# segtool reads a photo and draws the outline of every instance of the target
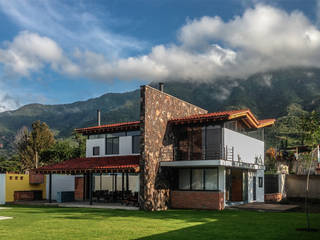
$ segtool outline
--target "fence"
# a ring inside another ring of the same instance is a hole
[[[306,193],[306,189],[307,177],[306,175],[287,175],[286,178],[286,188],[287,198],[304,198]],[[309,191],[309,198],[312,199],[320,199],[320,176],[318,175],[312,175],[314,176],[310,176]]]

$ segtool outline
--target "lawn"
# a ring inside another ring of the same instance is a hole
[[[163,240],[180,239],[262,239],[288,239],[292,240],[297,239],[320,239],[320,232],[298,232],[295,228],[300,228],[305,226],[305,214],[295,212],[285,213],[270,213],[236,210],[214,211],[170,210],[171,211],[152,212],[97,209],[74,208],[33,207],[26,206],[10,206],[12,209],[4,209],[0,210],[0,216],[12,216],[13,219],[0,221],[0,239],[47,239],[135,239],[159,239]],[[320,214],[311,214],[311,221],[314,227],[320,229]]]

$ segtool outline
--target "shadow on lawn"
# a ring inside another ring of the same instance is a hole
[[[24,213],[33,214],[45,215],[49,217],[52,216],[56,218],[73,219],[78,219],[95,220],[103,218],[123,217],[138,218],[147,218],[159,220],[163,219],[167,219],[182,220],[186,222],[206,222],[210,221],[210,219],[225,215],[227,212],[215,211],[193,210],[178,210],[160,211],[152,212],[142,211],[120,210],[105,209],[91,208],[71,208],[46,206],[18,205],[11,205],[12,210],[18,210]]]
[[[225,240],[228,239],[243,239],[248,240],[253,239],[257,239],[261,240],[268,239],[284,240],[288,239],[293,240],[297,239],[298,240],[319,239],[320,235],[316,232],[297,232],[294,224],[287,223],[284,218],[281,224],[277,223],[267,222],[267,224],[263,224],[263,221],[255,221],[254,218],[250,220],[246,220],[239,216],[235,216],[233,219],[231,214],[229,217],[219,218],[214,221],[204,223],[200,223],[194,226],[181,228],[176,230],[169,231],[140,238],[136,238],[135,240],[159,240],[198,239],[204,240],[221,239]]]
[[[144,221],[154,221],[156,232],[159,225],[159,232],[163,231],[162,229],[173,229],[159,234],[155,234],[141,238],[135,240],[178,239],[258,239],[288,239],[292,240],[297,239],[319,239],[320,233],[304,232],[298,232],[294,229],[304,227],[305,221],[305,216],[300,213],[281,213],[253,212],[238,210],[213,211],[179,210],[173,210],[157,212],[132,211],[124,210],[97,209],[83,208],[68,208],[25,206],[16,206],[11,210],[18,210],[24,213],[37,214],[41,214],[48,218],[78,220],[84,220],[102,221],[111,218],[122,218],[129,223],[133,221],[139,221],[139,218]],[[312,214],[312,222],[317,223],[316,227],[320,227],[320,214]],[[163,228],[164,223],[168,225]]]

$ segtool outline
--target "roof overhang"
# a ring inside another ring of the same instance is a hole
[[[133,122],[128,122],[111,124],[96,126],[85,128],[81,128],[75,129],[76,132],[84,135],[97,134],[108,133],[124,131],[136,131],[140,130],[140,121],[135,121]]]
[[[73,159],[67,160],[62,162],[47,166],[45,166],[32,170],[32,172],[44,174],[54,173],[61,174],[71,174],[94,173],[103,173],[126,172],[132,172],[136,173],[140,171],[140,167],[139,163],[140,159],[140,155],[127,155],[125,156],[118,156],[102,157],[80,158]]]
[[[227,121],[237,119],[241,119],[245,124],[248,128],[261,128],[273,125],[275,121],[275,119],[271,119],[259,120],[255,117],[249,109],[245,109],[241,110],[233,110],[221,112],[217,112],[204,114],[194,115],[182,118],[173,119],[169,121],[170,124],[177,125],[191,124],[204,123],[209,123],[223,121]]]

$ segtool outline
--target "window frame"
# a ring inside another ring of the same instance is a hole
[[[93,146],[92,149],[92,155],[95,156],[99,156],[100,154],[100,146]],[[98,153],[96,154],[95,155],[95,150],[98,149]]]
[[[219,168],[217,167],[213,167],[211,168],[180,168],[178,171],[178,180],[177,184],[176,189],[180,191],[199,191],[216,192],[220,191],[219,188]],[[217,188],[215,189],[209,189],[209,190],[205,188],[206,184],[206,169],[215,169],[217,174],[217,183],[216,181]],[[179,170],[181,169],[188,169],[189,171],[189,189],[180,189],[179,184],[180,174]],[[193,170],[195,169],[201,169],[202,171],[202,188],[200,189],[192,189],[193,177]]]
[[[132,152],[131,150],[132,154],[139,154],[140,152],[140,142],[141,136],[139,135],[133,135],[131,139],[132,147]],[[134,138],[138,138],[139,140],[138,139],[138,143],[139,149],[138,147],[138,152],[134,152]]]
[[[259,188],[263,188],[263,177],[258,177],[258,184]]]
[[[120,145],[119,136],[115,136],[113,137],[106,137],[105,140],[105,155],[115,155],[119,154],[119,149]],[[111,147],[112,145],[111,149],[111,153],[108,152],[108,140],[111,140],[112,142]],[[118,143],[117,152],[115,152],[114,146],[114,142],[117,138]]]

